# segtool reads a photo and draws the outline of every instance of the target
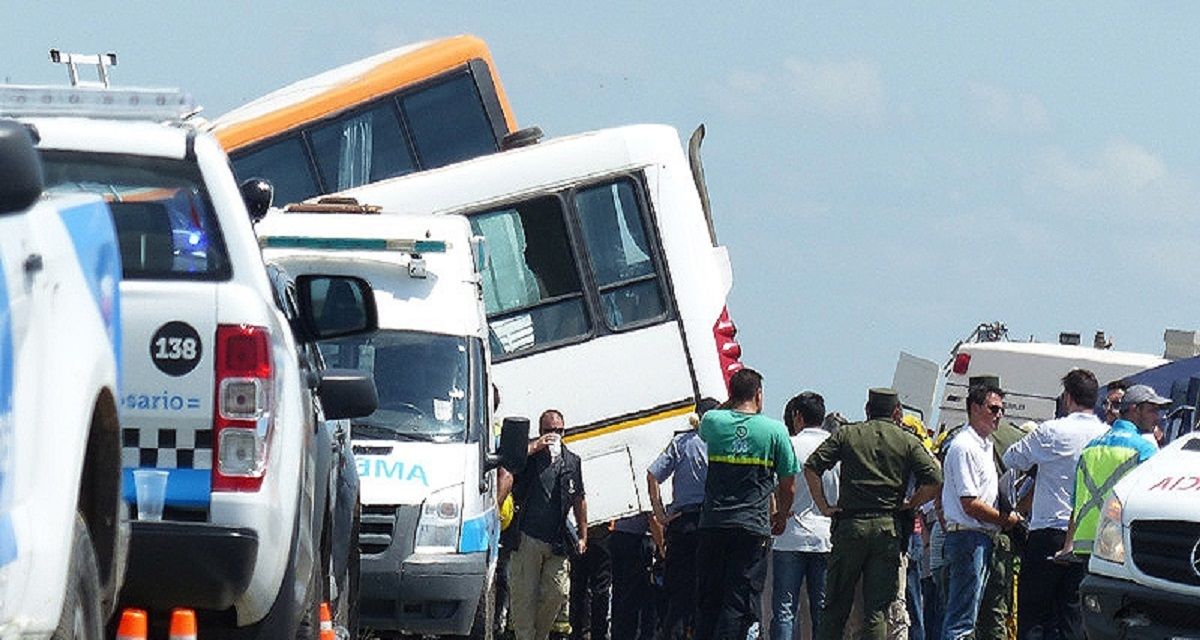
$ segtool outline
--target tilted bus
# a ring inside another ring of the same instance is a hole
[[[596,522],[650,508],[644,485],[646,469],[676,431],[689,428],[688,417],[699,397],[726,398],[728,377],[739,368],[740,350],[725,306],[733,277],[726,249],[717,244],[699,180],[674,128],[657,125],[636,125],[564,137],[342,192],[391,213],[466,214],[474,233],[486,238],[488,261],[481,275],[501,415],[537,416],[548,407],[563,411],[568,427],[567,442],[583,459],[590,520]]]
[[[229,155],[239,182],[254,177],[269,179],[275,187],[275,203],[284,204],[430,168],[442,166],[499,150],[505,136],[516,129],[516,123],[487,45],[478,37],[463,35],[404,46],[307,78],[261,97],[212,121],[212,131]]]

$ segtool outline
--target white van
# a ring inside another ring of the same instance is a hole
[[[461,216],[378,215],[377,208],[348,205],[294,205],[285,212],[271,212],[256,227],[266,258],[297,274],[319,272],[364,278],[373,286],[380,327],[374,334],[321,342],[321,350],[329,366],[372,372],[380,403],[374,414],[350,422],[360,481],[362,506],[360,619],[365,627],[415,634],[486,636],[491,630],[492,591],[499,527],[496,505],[496,481],[491,432],[493,403],[487,324],[482,299],[482,238],[473,238],[470,224]],[[522,459],[528,429],[515,440]]]
[[[1093,371],[1100,385],[1167,362],[1161,357],[1149,354],[1101,349],[1090,347],[1049,343],[997,341],[962,343],[954,350],[946,371],[938,420],[938,432],[963,424],[966,420],[965,403],[970,377],[982,375],[998,375],[1005,393],[1005,418],[1017,424],[1030,420],[1041,422],[1055,417],[1056,399],[1062,392],[1061,378],[1075,367]]]
[[[1177,439],[1125,476],[1115,487],[1102,510],[1087,574],[1080,588],[1084,627],[1088,638],[1103,640],[1111,638],[1200,638],[1200,614],[1196,606],[1200,599],[1200,433],[1190,433]]]

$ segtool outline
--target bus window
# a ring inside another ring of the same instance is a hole
[[[653,261],[636,190],[631,180],[620,181],[580,190],[574,195],[574,202],[606,323],[612,329],[620,329],[665,317],[665,307],[660,282]]]
[[[571,249],[560,199],[553,197],[545,197],[523,202],[511,207],[470,216],[473,232],[487,238],[491,259],[483,275],[485,305],[492,334],[493,356],[498,359],[513,354],[590,335],[591,328],[585,305],[580,278]]]
[[[258,149],[232,160],[235,173],[240,181],[255,177],[269,180],[274,187],[274,201],[281,204],[286,203],[299,202],[321,193],[308,161],[308,155],[299,136],[293,136]]]
[[[497,151],[496,135],[486,113],[473,77],[465,72],[453,75],[450,79],[403,96],[401,103],[411,131],[423,169],[438,167]]]
[[[368,110],[355,112],[317,128],[311,134],[312,148],[326,192],[344,190],[375,181],[410,173],[416,170],[415,162],[404,138],[397,112],[391,101],[386,101]]]

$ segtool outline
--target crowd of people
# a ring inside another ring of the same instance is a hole
[[[1057,419],[1017,425],[1005,420],[1004,389],[996,376],[972,377],[965,401],[966,422],[932,438],[918,418],[906,414],[894,389],[870,389],[862,422],[848,423],[827,412],[822,395],[807,390],[788,401],[780,422],[764,415],[762,375],[744,368],[731,377],[727,401],[701,400],[692,428],[674,435],[645,476],[651,510],[618,521],[589,525],[580,458],[563,446],[564,417],[552,409],[541,415],[525,469],[499,482],[503,525],[497,631],[521,640],[573,639],[608,640],[742,640],[759,636],[789,640],[805,634],[817,639],[1082,638],[1078,593],[1107,494],[1123,475],[1155,453],[1157,428],[1167,401],[1147,386],[1110,382],[1099,416],[1099,384],[1092,372],[1076,368],[1063,377]],[[673,499],[664,505],[661,485],[670,479]]]

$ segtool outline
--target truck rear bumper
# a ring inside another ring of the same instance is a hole
[[[1128,581],[1088,573],[1080,587],[1084,629],[1089,640],[1103,640],[1129,638],[1200,638],[1200,612],[1193,597],[1150,588]]]
[[[153,522],[133,522],[128,567],[120,599],[125,604],[151,609],[167,609],[178,606],[215,610],[229,609],[249,586],[253,575],[259,544],[258,537],[254,529],[222,526],[203,523]]]
[[[362,626],[414,634],[469,635],[486,580],[487,553],[459,554],[411,555],[397,564],[395,554],[385,554],[377,559],[363,557],[361,567],[360,596],[360,617]]]

